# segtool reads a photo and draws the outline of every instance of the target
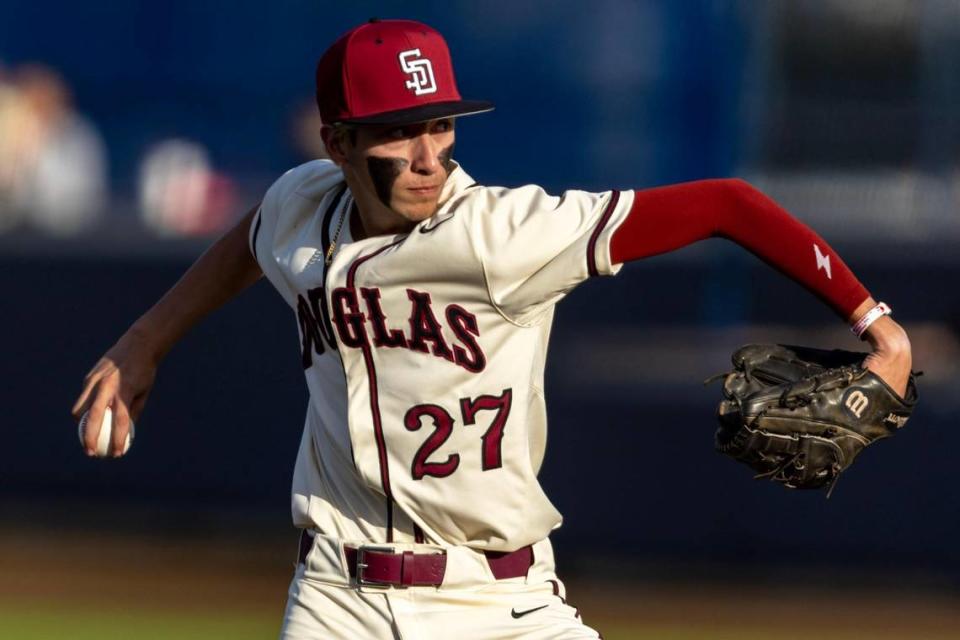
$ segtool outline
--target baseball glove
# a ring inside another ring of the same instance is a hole
[[[716,433],[715,444],[717,450],[754,468],[758,479],[769,479],[797,489],[828,489],[828,497],[841,473],[846,470],[865,447],[877,440],[891,436],[905,425],[917,401],[915,374],[911,373],[905,397],[901,398],[878,375],[861,366],[868,354],[839,350],[830,351],[797,346],[753,344],[740,348],[732,355],[733,371],[713,378],[723,377],[723,399],[718,406],[717,415],[720,425]]]

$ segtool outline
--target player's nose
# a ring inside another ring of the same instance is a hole
[[[416,173],[424,175],[431,175],[440,170],[441,166],[438,155],[440,151],[440,147],[434,139],[429,133],[425,133],[412,139],[411,154],[411,170]]]

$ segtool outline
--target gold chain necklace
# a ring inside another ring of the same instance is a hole
[[[325,258],[325,265],[330,266],[343,227],[344,221],[351,206],[346,203],[340,213],[338,224],[331,242],[328,248]]]

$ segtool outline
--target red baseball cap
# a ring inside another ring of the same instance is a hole
[[[316,70],[317,103],[324,124],[406,124],[447,117],[468,115],[492,110],[495,105],[486,101],[463,100],[456,86],[450,54],[446,42],[436,30],[422,23],[406,20],[371,20],[342,35],[321,57]]]

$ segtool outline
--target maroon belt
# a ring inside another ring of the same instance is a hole
[[[416,553],[411,551],[395,552],[388,546],[366,546],[361,548],[344,547],[350,577],[356,579],[360,585],[408,587],[406,586],[440,586],[443,581],[447,559],[446,553]],[[494,577],[499,580],[526,576],[534,561],[532,547],[528,545],[512,552],[483,552]],[[304,563],[312,545],[312,537],[304,530],[300,537],[299,563]]]

